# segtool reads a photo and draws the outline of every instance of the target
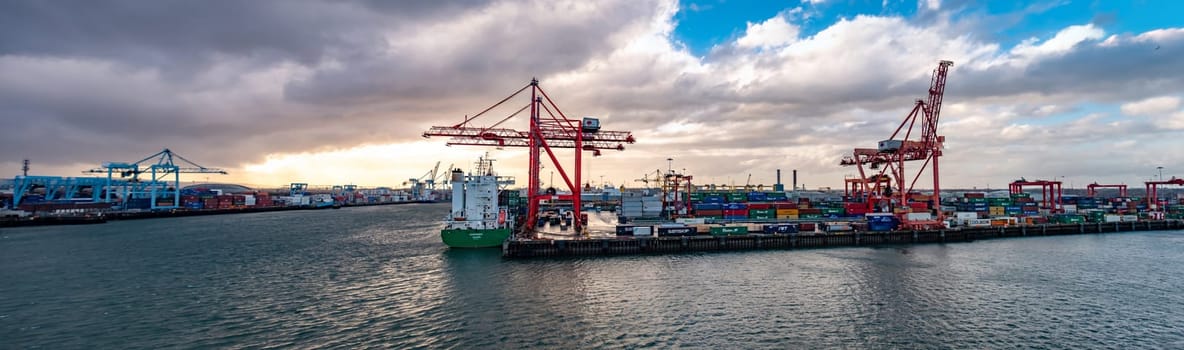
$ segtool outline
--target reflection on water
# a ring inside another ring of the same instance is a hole
[[[447,205],[396,206],[115,222],[92,226],[19,228],[0,230],[0,336],[6,347],[83,348],[235,347],[438,348],[593,348],[648,347],[742,348],[833,347],[877,348],[960,347],[965,348],[1046,347],[1184,348],[1182,280],[1176,277],[1184,257],[1182,232],[1011,239],[950,245],[636,256],[574,259],[503,260],[497,250],[449,250],[439,242],[438,228]],[[591,227],[611,228],[612,213],[589,213]]]

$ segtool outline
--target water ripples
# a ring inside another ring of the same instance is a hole
[[[1184,346],[1183,283],[1176,272],[1184,258],[1182,232],[1012,239],[948,245],[570,259],[502,260],[497,250],[449,250],[439,243],[437,219],[448,210],[442,205],[395,206],[115,222],[94,226],[3,229],[0,236],[0,348],[436,348],[1017,348],[1179,348]]]

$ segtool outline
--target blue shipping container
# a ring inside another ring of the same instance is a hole
[[[694,203],[693,208],[699,210],[722,210],[724,206],[720,203],[700,203],[695,205]]]
[[[745,203],[728,203],[724,205],[723,209],[728,210],[732,210],[747,209],[747,204]]]

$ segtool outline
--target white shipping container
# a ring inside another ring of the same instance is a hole
[[[677,218],[676,223],[692,225],[695,224],[705,224],[707,219],[703,218]]]
[[[905,218],[909,221],[923,221],[932,220],[932,215],[929,213],[907,213]]]
[[[255,206],[256,204],[256,199],[254,195],[245,195],[245,205],[248,206]]]
[[[636,236],[653,236],[653,231],[652,227],[646,226],[641,226],[639,227],[635,227],[633,230],[633,235]]]
[[[992,220],[988,219],[973,219],[967,221],[966,225],[970,227],[985,227],[990,226]]]
[[[1133,222],[1138,221],[1138,216],[1136,215],[1122,215],[1121,220],[1123,222]]]
[[[978,219],[978,214],[975,212],[955,212],[955,216],[956,218],[961,220]]]
[[[1118,215],[1108,214],[1104,216],[1104,222],[1110,223],[1111,222],[1117,222],[1122,221],[1122,216]]]
[[[1063,209],[1065,213],[1076,213],[1078,212],[1077,207],[1076,205],[1062,205]]]

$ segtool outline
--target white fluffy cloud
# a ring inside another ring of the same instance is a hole
[[[736,43],[740,48],[766,48],[782,46],[792,43],[797,39],[800,29],[796,26],[787,22],[785,18],[779,15],[769,19],[761,23],[748,23],[745,35],[739,38]]]
[[[1121,109],[1122,113],[1131,116],[1153,116],[1166,114],[1177,111],[1180,107],[1181,99],[1175,96],[1160,96],[1158,97],[1153,97],[1138,101],[1122,104]]]
[[[0,120],[28,138],[5,138],[0,169],[12,174],[26,152],[51,169],[73,174],[81,163],[133,159],[167,145],[205,164],[230,168],[238,182],[275,184],[291,181],[396,185],[429,169],[437,161],[466,165],[484,148],[445,148],[443,140],[418,137],[428,126],[452,124],[487,107],[536,77],[569,116],[598,115],[608,130],[632,130],[639,143],[590,161],[589,178],[628,184],[673,157],[677,168],[685,168],[703,182],[735,181],[753,173],[753,182],[771,183],[775,169],[800,169],[801,182],[814,186],[839,186],[852,169],[838,168],[837,161],[854,147],[869,147],[891,134],[917,98],[924,98],[932,70],[940,59],[953,60],[941,129],[948,140],[943,166],[946,186],[996,186],[1014,178],[1080,174],[1127,182],[1149,164],[1179,163],[1184,156],[1160,152],[1139,152],[1139,147],[1164,148],[1171,138],[1154,137],[1184,127],[1184,113],[1179,108],[1184,82],[1179,77],[1184,29],[1166,28],[1143,33],[1110,35],[1094,24],[1071,26],[1007,49],[950,21],[916,22],[893,16],[859,16],[838,21],[812,35],[803,35],[791,11],[748,25],[743,35],[698,58],[672,37],[679,5],[672,1],[568,2],[447,3],[447,10],[390,8],[389,13],[420,12],[422,20],[405,16],[394,22],[352,3],[338,2],[324,12],[343,23],[316,35],[293,29],[264,31],[277,40],[289,31],[317,40],[284,42],[260,48],[218,47],[183,71],[151,60],[178,50],[167,46],[138,46],[114,53],[93,54],[37,49],[0,51]],[[493,150],[504,174],[523,176],[521,150]],[[1169,119],[1121,118],[1095,110],[1100,103],[1129,115],[1164,114]],[[52,135],[70,136],[43,149],[27,146]],[[925,9],[940,11],[940,1],[922,1]],[[16,118],[39,118],[37,123],[14,123]],[[145,57],[125,58],[127,52],[146,52]],[[578,18],[611,19],[609,23]]]

